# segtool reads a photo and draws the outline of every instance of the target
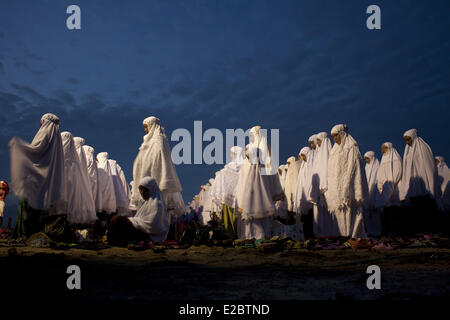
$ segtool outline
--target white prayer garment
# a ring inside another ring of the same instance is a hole
[[[80,137],[75,137],[73,138],[74,142],[76,151],[80,162],[81,170],[81,177],[86,185],[91,186],[91,184],[88,167],[87,158],[85,152],[83,148],[85,144],[85,139]],[[95,202],[97,196],[92,193],[92,187],[91,189],[91,197],[93,198],[96,209],[98,207],[97,206]]]
[[[301,157],[306,156],[306,161],[302,158],[300,168],[298,175],[296,188],[294,200],[293,211],[297,213],[298,216],[307,214],[312,207],[311,203],[308,200],[308,193],[311,187],[311,183],[312,171],[313,166],[311,162],[313,151],[309,147],[305,147],[300,150],[299,154]]]
[[[311,160],[311,163],[313,163],[317,148],[317,134],[313,134],[315,135],[310,136],[308,140],[309,144],[310,142],[311,150],[310,156]]]
[[[342,236],[350,236],[354,238],[366,238],[363,214],[363,209],[365,200],[368,194],[368,188],[364,170],[360,151],[357,143],[349,133],[346,125],[341,124],[334,126],[330,134],[337,135],[340,140],[340,144],[335,143],[331,151],[328,166],[328,189],[325,195],[330,213],[332,214],[336,222],[337,232]]]
[[[98,174],[97,163],[94,157],[94,149],[90,146],[85,145],[82,147],[86,158],[88,174],[89,179],[92,193],[94,200],[96,211],[98,212],[102,211],[102,195],[100,192],[98,180]]]
[[[366,202],[366,207],[369,209],[374,209],[378,190],[377,187],[377,175],[380,164],[373,151],[369,151],[364,154],[364,158],[369,158],[370,162],[365,164],[365,172],[368,185],[369,196]]]
[[[9,143],[11,170],[11,182],[12,188],[16,196],[20,199],[26,199],[32,208],[42,210],[49,210],[50,214],[62,214],[66,213],[67,198],[65,192],[66,188],[65,184],[64,155],[59,126],[60,121],[58,117],[49,113],[42,116],[41,121],[41,127],[30,144],[16,137],[12,138]]]
[[[102,195],[102,210],[109,214],[116,212],[117,208],[114,185],[113,183],[111,169],[108,159],[109,156],[107,152],[102,152],[97,155],[98,165],[97,163],[98,171],[98,184],[100,192]]]
[[[164,129],[160,124],[160,120],[154,116],[144,119],[143,123],[148,129],[148,133],[144,136],[143,141],[133,165],[133,179],[136,185],[139,185],[140,179],[144,176],[151,176],[156,180],[162,193],[167,210],[173,212],[176,216],[185,213],[185,205],[181,195],[182,188],[172,161],[169,144]],[[139,196],[135,191],[132,202],[135,206],[139,201]]]
[[[441,191],[444,192],[445,186],[444,187],[444,182],[446,179],[450,171],[445,161],[445,158],[441,156],[436,156],[435,159],[437,163],[438,176],[439,182],[438,182],[441,187]]]
[[[122,180],[118,171],[118,166],[115,160],[110,159],[108,160],[110,167],[110,172],[114,188],[116,203],[116,210],[118,214],[126,216],[128,214],[129,202],[127,194],[126,194]]]
[[[287,165],[283,165],[285,164],[279,166],[278,173],[280,181],[280,183],[284,191],[286,175],[287,170],[285,170],[285,167],[287,167]]]
[[[377,178],[378,196],[376,200],[376,207],[379,208],[394,206],[400,206],[401,203],[399,197],[399,185],[402,175],[402,158],[390,142],[385,142],[382,146],[385,150],[382,157],[379,169],[378,168]]]
[[[403,172],[400,190],[400,200],[408,199],[414,197],[429,195],[435,199],[438,204],[441,196],[441,190],[438,184],[438,175],[435,160],[431,149],[427,143],[421,138],[418,136],[416,128],[404,132],[404,137],[409,137],[412,142],[411,146],[407,144],[405,147],[403,159]]]
[[[286,174],[285,185],[285,194],[288,207],[288,211],[294,211],[293,205],[295,198],[296,190],[298,175],[301,164],[301,160],[299,160],[294,157],[290,157],[287,161],[288,169]]]
[[[162,243],[167,237],[169,230],[169,219],[160,190],[155,179],[148,177],[144,177],[140,179],[140,186],[150,190],[150,197],[148,200],[144,200],[139,207],[135,216],[128,218],[132,223],[135,228],[150,235],[153,242],[158,243]]]
[[[128,202],[130,201],[131,196],[131,192],[129,184],[127,183],[125,175],[121,167],[117,162],[116,164],[116,169],[119,176],[125,193],[129,201]]]
[[[65,174],[66,182],[67,206],[67,221],[74,224],[93,224],[97,219],[95,205],[92,195],[92,190],[87,175],[83,172],[87,173],[87,169],[80,161],[76,148],[72,134],[66,131],[61,133],[64,155]]]
[[[263,177],[261,169],[264,165],[261,162],[258,155],[263,154],[257,147],[250,145],[248,149],[248,154],[250,162],[250,166],[247,177],[244,190],[245,190],[242,200],[242,213],[241,218],[245,227],[244,236],[247,239],[258,239],[271,237],[271,222],[276,211],[269,184]]]

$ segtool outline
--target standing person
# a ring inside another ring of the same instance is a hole
[[[340,236],[356,238],[366,238],[363,213],[364,202],[367,197],[368,189],[360,151],[357,143],[349,133],[346,125],[340,124],[333,127],[331,131],[335,143],[331,151],[328,166],[328,190],[326,193],[327,202],[330,213],[334,216],[336,223],[337,230]]]
[[[160,244],[166,239],[169,231],[169,221],[168,216],[161,193],[155,179],[148,177],[144,177],[140,180],[139,189],[142,199],[139,203],[139,207],[134,217],[126,217],[118,215],[112,218],[107,231],[108,243],[113,245],[126,246],[130,241],[145,240],[150,240],[155,243]]]
[[[96,209],[97,213],[102,211],[103,205],[103,201],[99,186],[98,170],[97,166],[97,162],[94,158],[94,148],[90,146],[84,145],[83,150],[85,154],[89,179]]]
[[[1,182],[0,180],[0,228],[2,228],[4,215],[5,207],[5,199],[9,192],[9,186],[7,182],[2,180]]]
[[[304,223],[304,228],[305,238],[310,238],[314,237],[313,232],[312,205],[307,199],[309,191],[311,187],[312,168],[313,150],[308,147],[305,147],[300,150],[299,156],[301,157],[301,163],[297,181],[296,191],[294,199],[294,203],[293,208],[296,213],[296,222],[303,221]]]
[[[314,161],[314,159],[317,149],[317,134],[313,134],[315,135],[310,136],[308,140],[308,142],[310,145],[311,152],[310,157],[311,163],[315,162]]]
[[[437,210],[437,205],[439,205],[441,195],[441,191],[438,180],[438,173],[434,157],[430,147],[418,134],[416,129],[410,129],[403,134],[406,144],[403,159],[403,172],[400,191],[400,200],[408,202],[412,204],[410,222],[413,222],[408,232],[429,231],[432,227],[431,223]]]
[[[120,215],[128,216],[129,212],[129,202],[128,197],[125,190],[122,179],[118,170],[119,168],[116,161],[111,159],[108,159],[111,171],[111,176],[114,188],[115,197],[116,201],[116,212]]]
[[[67,221],[72,224],[93,224],[97,220],[95,206],[90,185],[86,175],[83,174],[85,170],[87,174],[87,169],[80,161],[72,134],[66,131],[61,133],[65,162],[64,160],[66,183],[67,205]]]
[[[436,156],[435,158],[436,166],[437,164],[438,176],[439,182],[438,182],[442,192],[444,191],[444,184],[443,184],[447,177],[450,171],[445,161],[445,158],[441,156]]]
[[[382,154],[383,154],[377,176],[377,181],[378,195],[376,199],[376,208],[383,210],[382,217],[382,233],[387,235],[398,231],[399,229],[396,222],[400,220],[401,213],[400,209],[401,203],[399,197],[399,186],[402,175],[402,159],[400,155],[390,142],[385,142],[381,148]]]
[[[164,129],[161,125],[160,119],[152,116],[143,120],[144,129],[147,134],[144,136],[143,141],[133,165],[133,178],[135,185],[139,185],[141,177],[148,176],[154,177],[162,193],[163,198],[170,217],[172,212],[174,218],[185,212],[185,206],[181,194],[182,188],[172,160],[169,144]],[[136,191],[132,200],[132,204],[135,205],[139,202],[139,195]]]
[[[332,147],[331,142],[326,132],[322,132],[316,135],[316,141],[317,143],[314,160],[311,181],[311,186],[308,199],[313,205],[313,225],[314,235],[317,237],[323,237],[334,236],[336,235],[333,229],[333,218],[328,211],[325,193],[328,188],[328,160]]]
[[[378,160],[375,155],[375,151],[369,151],[364,154],[364,158],[366,162],[365,171],[368,187],[368,197],[366,201],[366,207],[364,211],[364,218],[366,229],[367,234],[370,236],[381,236],[381,210],[376,208],[376,201],[378,193],[377,182],[377,176],[378,170],[380,165]]]
[[[11,167],[11,183],[14,193],[20,200],[14,233],[14,238],[27,238],[33,233],[44,230],[43,219],[49,215],[54,218],[64,216],[67,204],[64,167],[64,155],[59,128],[60,120],[55,114],[47,113],[42,116],[40,123],[41,127],[30,144],[16,137],[12,138],[9,144]]]
[[[300,154],[297,159],[292,156],[287,159],[287,165],[288,167],[285,180],[285,190],[284,192],[286,197],[288,213],[292,215],[294,214],[294,206],[293,208],[294,202],[298,176],[300,168],[302,162]]]

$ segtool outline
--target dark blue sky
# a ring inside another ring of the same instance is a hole
[[[161,118],[168,134],[177,128],[193,129],[193,120],[203,120],[203,128],[248,128],[257,124],[267,128],[279,128],[281,162],[298,152],[312,133],[329,131],[335,123],[346,122],[364,152],[372,148],[380,156],[380,144],[389,140],[403,153],[402,133],[414,126],[437,154],[449,157],[450,136],[447,132],[450,112],[450,1],[365,1],[361,0],[331,1],[230,0],[56,1],[0,1],[0,177],[9,180],[8,142],[14,135],[31,141],[39,126],[42,113],[52,112],[61,117],[61,129],[82,137],[99,152],[107,151],[123,168],[129,181],[132,177],[132,165],[143,137],[142,119],[150,115]],[[184,189],[184,198],[188,201],[220,166],[181,165],[176,167]],[[66,7],[72,4],[80,5],[82,14],[82,30],[72,32],[66,28]],[[382,30],[370,31],[366,28],[366,9],[371,3],[381,6]],[[16,200],[11,196],[7,202],[7,215],[14,216]]]

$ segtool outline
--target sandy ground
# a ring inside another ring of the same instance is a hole
[[[386,251],[360,250],[330,250],[312,251],[304,249],[293,249],[269,253],[256,248],[247,249],[199,246],[186,249],[168,249],[158,252],[151,250],[138,252],[122,248],[111,248],[98,251],[77,249],[63,250],[53,250],[44,248],[20,247],[13,249],[6,247],[0,248],[0,267],[3,276],[2,291],[20,295],[25,299],[45,296],[49,299],[71,298],[76,300],[133,299],[188,299],[192,300],[237,299],[317,299],[321,300],[350,299],[409,299],[433,297],[450,297],[450,249],[423,248],[419,249],[402,249]],[[366,286],[366,268],[374,263],[382,269],[382,290],[368,290]],[[82,290],[68,290],[66,286],[66,268],[73,263],[81,268]]]

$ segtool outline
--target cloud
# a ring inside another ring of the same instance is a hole
[[[78,79],[74,77],[70,77],[66,79],[66,82],[73,85],[77,85],[80,84],[81,81]]]

